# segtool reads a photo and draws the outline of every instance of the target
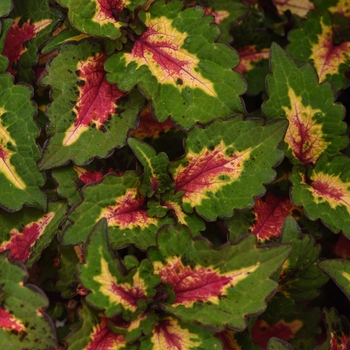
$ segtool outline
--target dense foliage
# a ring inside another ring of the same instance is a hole
[[[285,1],[225,0],[172,1],[158,0],[0,0],[0,344],[3,349],[168,350],[207,349],[349,349],[350,283],[350,149],[348,143],[350,44],[350,6],[348,0],[289,0]]]

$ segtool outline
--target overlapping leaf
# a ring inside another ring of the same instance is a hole
[[[7,57],[2,54],[3,52],[6,40],[7,33],[10,29],[13,22],[13,20],[8,18],[1,20],[0,25],[1,23],[0,34],[0,72],[6,72],[8,68],[9,64],[9,61]]]
[[[284,117],[290,122],[285,138],[286,154],[295,162],[306,164],[315,163],[321,154],[334,155],[346,146],[348,141],[344,134],[346,126],[342,121],[344,114],[344,107],[340,104],[334,104],[334,94],[329,84],[318,84],[318,79],[311,65],[306,64],[299,68],[293,61],[290,56],[281,49],[277,44],[273,44],[271,50],[271,66],[273,74],[268,76],[267,81],[268,94],[270,98],[263,106],[263,111],[269,120]]]
[[[273,0],[273,2],[277,9],[279,14],[283,15],[284,12],[288,10],[292,13],[297,15],[301,17],[305,17],[308,12],[309,11],[315,8],[313,2],[308,0]]]
[[[126,172],[123,176],[119,177],[111,175],[105,176],[102,183],[86,187],[83,191],[83,195],[84,201],[74,209],[69,218],[74,224],[68,228],[63,237],[63,244],[78,244],[85,241],[89,233],[97,222],[103,217],[107,218],[110,236],[110,241],[113,248],[119,248],[133,243],[142,249],[146,249],[150,246],[155,244],[155,237],[158,229],[164,224],[172,223],[174,220],[167,218],[155,218],[147,216],[146,199],[140,195],[138,190],[140,178],[134,172]]]
[[[89,303],[100,309],[104,309],[106,317],[111,317],[123,312],[123,318],[127,320],[133,320],[144,312],[147,306],[155,295],[156,291],[154,287],[158,284],[160,280],[158,276],[154,276],[152,264],[147,260],[143,260],[138,267],[129,270],[127,274],[123,274],[122,269],[117,265],[112,253],[108,247],[107,236],[107,219],[102,219],[97,223],[92,231],[86,244],[85,263],[80,265],[78,271],[79,277],[84,287],[92,292],[85,297]]]
[[[321,157],[317,162],[315,166],[309,169],[307,173],[304,167],[298,166],[294,168],[290,179],[293,185],[291,193],[292,200],[297,206],[302,206],[306,215],[312,220],[321,219],[323,223],[337,234],[341,229],[347,237],[350,237],[350,223],[348,219],[350,211],[350,195],[349,191],[350,177],[350,159],[344,156],[337,156],[330,161],[325,157]]]
[[[347,318],[343,315],[339,316],[337,310],[333,308],[329,310],[325,309],[323,311],[323,317],[324,321],[327,331],[327,337],[326,341],[319,346],[316,347],[317,350],[329,350],[327,349],[336,350],[345,350],[349,349],[350,343],[350,335],[349,322]]]
[[[11,10],[13,5],[12,0],[5,0],[1,2],[0,7],[0,17],[1,17],[5,16],[9,14]]]
[[[128,144],[131,148],[138,159],[144,168],[143,180],[141,185],[140,190],[141,195],[150,197],[154,194],[159,194],[163,193],[171,188],[172,184],[171,180],[167,172],[167,167],[169,163],[168,156],[163,152],[157,155],[153,148],[144,142],[138,140],[133,138],[128,138]]]
[[[42,251],[51,241],[58,230],[60,224],[64,218],[66,213],[66,206],[63,202],[49,203],[47,212],[44,214],[39,210],[32,208],[27,208],[23,209],[19,212],[13,213],[8,213],[0,212],[0,252],[7,250],[10,251],[9,257],[25,263],[28,268],[39,258]]]
[[[185,324],[172,317],[167,317],[161,321],[153,328],[151,338],[142,339],[139,350],[159,350],[168,349],[185,350],[189,349],[193,350],[216,349],[220,349],[221,347],[219,340],[213,337],[213,332],[196,325]]]
[[[107,56],[102,52],[97,44],[90,44],[87,40],[75,45],[66,45],[61,49],[59,54],[51,63],[47,70],[49,74],[42,82],[52,85],[52,102],[47,112],[50,122],[48,133],[51,137],[40,164],[41,169],[56,167],[72,160],[78,165],[82,165],[94,156],[105,157],[115,147],[120,147],[125,143],[128,130],[135,127],[136,116],[143,103],[143,99],[136,90],[129,93],[120,92],[115,85],[108,83],[105,79],[104,62]]]
[[[12,76],[8,74],[0,74],[0,83],[2,88],[0,96],[0,184],[1,191],[0,205],[6,209],[11,211],[18,210],[24,205],[29,205],[38,207],[44,209],[46,208],[46,198],[40,189],[44,184],[44,179],[37,169],[36,162],[40,158],[40,153],[35,141],[38,134],[38,129],[33,120],[36,109],[30,99],[32,94],[31,90],[27,87],[22,85],[14,85]]]
[[[342,259],[335,260],[329,259],[322,261],[319,265],[319,267],[328,274],[346,295],[350,300],[350,261],[346,260],[340,260]]]
[[[118,53],[107,60],[105,67],[108,72],[108,80],[117,84],[120,90],[129,90],[137,84],[151,102],[157,118],[162,123],[170,115],[173,121],[185,129],[192,127],[197,121],[205,123],[218,116],[225,118],[234,113],[243,111],[242,99],[238,96],[244,93],[245,85],[240,75],[232,70],[238,63],[239,59],[237,54],[225,44],[213,42],[219,35],[217,27],[210,24],[212,17],[203,17],[203,10],[196,7],[186,9],[181,12],[182,3],[178,1],[169,2],[165,6],[161,1],[153,3],[148,12],[140,12],[139,16],[146,26],[146,30],[136,40],[130,53]]]
[[[224,121],[220,119],[215,121],[205,128],[199,127],[193,128],[188,134],[185,157],[170,164],[170,170],[174,179],[176,192],[185,191],[182,197],[183,207],[186,212],[191,212],[195,207],[198,214],[211,221],[219,217],[231,217],[234,208],[239,209],[250,207],[254,204],[253,196],[258,196],[263,194],[265,190],[263,185],[273,180],[275,172],[271,168],[279,162],[283,154],[277,147],[283,137],[287,125],[282,121],[263,125],[263,120],[249,120],[243,121],[241,117],[236,117]]]
[[[205,11],[206,15],[214,15],[214,21],[220,28],[220,41],[224,42],[231,43],[233,38],[230,31],[234,23],[246,14],[249,9],[247,5],[243,3],[238,0],[200,0],[195,2],[196,4],[202,6]],[[189,7],[195,3],[193,1],[189,1]]]
[[[287,246],[271,247],[258,249],[255,244],[255,237],[251,235],[242,240],[236,245],[227,244],[218,250],[213,249],[208,241],[204,239],[192,240],[189,231],[184,227],[177,228],[170,226],[161,230],[157,238],[158,248],[151,248],[148,254],[154,265],[155,273],[159,275],[163,283],[170,283],[175,299],[172,304],[162,303],[162,308],[187,323],[197,323],[223,330],[227,326],[232,328],[241,329],[245,328],[247,315],[262,312],[265,307],[265,300],[272,292],[276,288],[277,284],[269,278],[283,262],[291,249]],[[257,289],[260,293],[254,293]]]
[[[288,217],[285,222],[282,234],[281,242],[284,243],[291,244],[293,248],[289,256],[283,265],[280,274],[280,278],[279,282],[280,286],[279,291],[280,292],[296,301],[301,301],[310,300],[318,296],[319,293],[318,288],[322,287],[328,280],[328,277],[324,274],[322,270],[317,267],[318,260],[320,252],[320,246],[315,246],[315,240],[310,235],[300,236],[300,229],[295,221],[292,217]]]
[[[127,8],[131,10],[145,3],[147,0],[133,0],[129,1],[117,0],[59,0],[58,2],[63,6],[68,8],[68,16],[73,26],[83,33],[115,39],[121,36],[120,28],[123,24],[120,14]]]
[[[79,314],[82,322],[81,326],[70,335],[67,339],[70,350],[79,350],[83,349],[88,350],[97,350],[95,349],[104,350],[136,350],[136,345],[128,345],[125,340],[125,336],[122,334],[117,334],[110,330],[108,326],[108,322],[113,320],[106,318],[103,314],[99,314],[93,309],[87,305],[85,301],[83,301]]]
[[[7,33],[5,45],[3,53],[9,60],[9,72],[18,77],[19,80],[30,83],[36,78],[32,70],[33,66],[37,63],[39,47],[49,39],[51,30],[58,24],[61,14],[56,10],[49,8],[47,1],[37,0],[28,1],[24,0],[15,0],[14,7],[11,12],[11,16],[14,20],[11,27]]]
[[[291,43],[288,47],[288,52],[299,62],[309,62],[313,64],[318,74],[319,82],[329,81],[337,91],[347,86],[347,79],[344,73],[350,69],[350,41],[346,41],[336,45],[334,41],[335,32],[332,25],[331,16],[326,12],[320,15],[315,11],[311,11],[308,15],[307,20],[303,21],[298,28],[290,33],[289,38]],[[345,8],[349,6],[344,4]]]
[[[248,85],[247,93],[256,94],[263,90],[265,85],[265,78],[269,71],[268,61],[269,53],[269,47],[258,47],[255,45],[249,45],[238,48],[237,50],[240,56],[240,61],[239,65],[234,69],[243,74],[247,81]]]
[[[0,343],[3,348],[8,350],[27,349],[37,350],[53,348],[57,347],[57,342],[52,322],[44,311],[48,305],[48,301],[41,291],[36,286],[30,285],[24,285],[27,278],[27,274],[23,265],[19,263],[14,264],[8,260],[7,253],[0,253],[0,269],[1,291],[0,324]]]

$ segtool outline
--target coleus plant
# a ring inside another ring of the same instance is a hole
[[[347,0],[278,1],[200,0],[196,1],[132,0],[2,0],[0,6],[0,263],[0,343],[5,349],[165,349],[348,349],[350,345],[349,316],[350,308],[350,167],[346,108],[349,104],[350,34],[350,7]]]

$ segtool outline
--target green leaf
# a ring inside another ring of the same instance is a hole
[[[342,122],[344,115],[344,105],[334,103],[334,95],[330,84],[319,84],[312,65],[306,64],[299,68],[294,62],[291,57],[276,44],[272,44],[270,62],[273,74],[268,76],[267,85],[269,100],[263,104],[262,110],[269,120],[284,117],[289,121],[289,126],[284,139],[286,154],[294,163],[314,163],[322,154],[335,155],[342,149],[346,147],[348,140],[344,135],[346,128],[346,124]]]
[[[0,316],[0,342],[2,347],[7,350],[29,349],[34,350],[51,349],[57,347],[57,341],[52,322],[44,311],[48,305],[48,301],[40,289],[33,285],[24,285],[27,279],[27,274],[23,265],[18,262],[14,263],[9,261],[6,253],[0,253],[0,260],[1,299]]]
[[[44,214],[40,210],[33,208],[25,208],[18,212],[14,213],[10,213],[0,212],[0,252],[6,250],[10,250],[10,258],[18,260],[26,264],[27,268],[30,268],[36,260],[40,257],[41,253],[50,243],[57,232],[62,221],[66,214],[66,206],[64,202],[49,203],[47,212]]]
[[[38,52],[41,45],[48,40],[53,29],[59,22],[62,15],[60,12],[49,7],[47,1],[39,0],[33,0],[29,1],[23,0],[15,0],[14,7],[10,14],[14,20],[7,34],[5,45],[3,53],[9,60],[9,67],[8,71],[15,76],[21,81],[32,83],[35,81],[36,77],[32,69],[37,64],[39,57]]]
[[[85,241],[89,233],[97,222],[103,217],[107,218],[109,228],[111,245],[114,249],[124,247],[130,244],[134,244],[145,251],[150,246],[156,244],[156,234],[161,225],[173,223],[173,219],[165,218],[160,219],[147,216],[146,211],[145,198],[139,194],[138,190],[140,183],[139,177],[134,172],[127,172],[121,177],[110,175],[105,176],[101,184],[95,184],[84,188],[82,192],[84,200],[81,204],[74,209],[69,218],[73,225],[68,228],[63,237],[62,244],[78,244]]]
[[[9,60],[6,56],[2,55],[4,48],[8,31],[9,31],[14,20],[7,18],[0,21],[0,26],[1,24],[0,31],[0,72],[6,72],[8,68],[9,64]]]
[[[147,0],[133,0],[125,2],[126,1],[118,0],[113,2],[97,0],[57,0],[61,5],[68,8],[68,17],[73,26],[80,31],[87,34],[116,39],[120,37],[121,35],[120,27],[124,24],[121,20],[120,16],[123,10],[127,8],[131,10],[145,3]]]
[[[155,273],[161,277],[163,283],[169,283],[175,295],[174,303],[161,303],[162,309],[176,316],[186,323],[197,323],[223,331],[227,327],[243,330],[246,326],[246,319],[248,315],[260,313],[266,308],[265,299],[277,288],[277,283],[269,278],[281,265],[288,255],[291,248],[285,245],[277,247],[257,248],[255,236],[250,235],[241,240],[237,245],[227,244],[219,249],[213,249],[210,242],[200,237],[193,240],[188,230],[184,227],[178,227],[168,226],[159,232],[157,241],[158,248],[152,247],[147,254],[153,263]]]
[[[272,181],[275,175],[275,171],[270,169],[282,159],[284,153],[276,148],[281,141],[287,124],[281,121],[264,125],[263,120],[249,120],[243,121],[241,117],[235,117],[225,121],[218,119],[205,128],[198,126],[194,127],[188,134],[186,145],[186,155],[181,159],[171,163],[169,169],[174,179],[176,192],[185,191],[182,197],[183,209],[187,212],[191,212],[195,207],[198,214],[211,221],[218,217],[228,217],[232,216],[233,209],[243,209],[253,206],[254,202],[253,196],[261,196],[265,191],[264,184]]]
[[[176,319],[171,317],[166,317],[153,328],[151,338],[142,339],[139,350],[152,350],[175,349],[203,350],[210,349],[221,349],[222,347],[218,339],[215,338],[213,332],[210,331],[197,325],[193,325],[185,324]]]
[[[274,337],[270,339],[267,346],[267,350],[293,350],[294,348],[288,343],[280,339]]]
[[[300,63],[309,62],[313,64],[317,72],[320,83],[326,81],[332,84],[336,91],[346,87],[348,83],[345,73],[350,69],[350,42],[346,41],[339,44],[334,42],[337,30],[337,26],[334,30],[330,14],[326,12],[321,15],[314,11],[310,11],[306,20],[301,22],[299,26],[295,30],[290,33],[289,38],[290,44],[287,49],[290,54]],[[349,7],[345,3],[344,7]]]
[[[138,140],[134,138],[128,138],[128,144],[144,168],[144,173],[140,190],[141,195],[151,197],[155,194],[159,194],[163,193],[171,188],[172,184],[171,180],[167,172],[167,167],[169,163],[168,156],[163,152],[157,155],[153,148],[146,143],[142,141]]]
[[[85,246],[85,263],[78,265],[78,275],[84,287],[92,292],[85,297],[89,304],[103,310],[106,316],[111,317],[122,312],[125,320],[135,319],[139,315],[144,312],[147,306],[152,300],[156,293],[155,287],[160,281],[159,277],[153,275],[153,268],[151,264],[148,260],[142,260],[139,266],[129,270],[127,274],[123,274],[121,266],[117,265],[109,246],[107,239],[107,219],[102,219],[97,223],[89,236]]]
[[[146,96],[152,103],[156,118],[161,122],[165,121],[170,114],[173,121],[185,129],[189,129],[197,122],[205,123],[216,117],[226,117],[238,112],[244,112],[242,101],[239,96],[245,92],[245,84],[241,76],[232,70],[239,62],[238,54],[225,44],[214,42],[219,35],[218,28],[210,23],[213,18],[208,16],[203,18],[203,11],[197,7],[185,9],[181,12],[182,2],[174,1],[164,4],[161,0],[153,3],[148,12],[140,11],[139,16],[146,26],[146,30],[135,42],[131,52],[115,54],[106,61],[105,68],[109,73],[107,77],[109,81],[117,83],[119,90],[130,90],[137,84]]]
[[[125,143],[128,130],[135,127],[137,114],[141,107],[144,100],[137,90],[127,93],[122,93],[112,84],[106,83],[103,65],[107,56],[98,45],[84,40],[76,45],[66,45],[62,47],[58,56],[54,58],[47,69],[48,75],[43,79],[43,83],[52,85],[52,102],[47,112],[50,122],[47,132],[50,137],[39,166],[42,170],[59,166],[71,160],[78,165],[82,165],[94,157],[106,157],[116,147],[122,147]]]
[[[347,260],[337,259],[338,260],[332,259],[321,261],[318,266],[332,278],[332,279],[347,296],[350,300],[350,261]]]
[[[81,319],[81,323],[80,327],[68,336],[67,341],[70,350],[92,349],[107,350],[136,350],[136,346],[127,344],[124,335],[114,333],[109,328],[108,323],[114,321],[113,319],[109,319],[104,316],[93,309],[83,300],[82,303],[82,307],[79,312],[79,315]]]
[[[343,156],[337,156],[330,161],[325,157],[321,157],[317,162],[315,166],[310,168],[306,173],[304,167],[298,166],[294,167],[290,179],[293,185],[291,192],[292,201],[297,205],[302,206],[305,213],[311,220],[316,220],[320,218],[324,224],[337,234],[341,229],[347,237],[350,237],[350,224],[349,217],[350,209],[349,198],[350,194],[348,189],[350,185],[350,158]]]
[[[7,16],[10,12],[13,6],[12,0],[3,0],[0,4],[0,17],[2,17]]]
[[[320,246],[315,246],[315,239],[309,235],[301,235],[300,228],[294,219],[290,216],[286,218],[283,229],[281,243],[290,244],[292,245],[292,250],[286,261],[284,263],[281,270],[279,282],[280,286],[279,291],[287,296],[299,302],[313,299],[318,296],[319,292],[317,289],[323,286],[328,281],[328,277],[318,268],[319,257],[321,248]]]
[[[0,81],[1,88],[0,101],[0,187],[2,190],[0,199],[0,203],[6,210],[13,211],[18,210],[24,205],[28,205],[46,209],[46,197],[40,189],[44,184],[44,179],[37,169],[36,162],[40,158],[40,153],[35,141],[38,134],[38,129],[33,119],[36,109],[31,101],[32,91],[26,86],[18,84],[14,85],[12,76],[8,74],[0,74]]]

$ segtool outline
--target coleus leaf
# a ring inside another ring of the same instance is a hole
[[[291,247],[285,246],[262,248],[257,248],[254,235],[247,236],[236,245],[227,244],[219,249],[213,249],[210,242],[200,236],[193,240],[188,230],[184,227],[177,227],[169,226],[160,230],[157,240],[158,248],[153,247],[149,249],[148,255],[153,263],[155,273],[159,275],[163,283],[169,283],[175,295],[174,303],[161,303],[162,308],[187,323],[197,323],[223,331],[227,327],[243,330],[246,326],[246,317],[251,314],[256,314],[265,310],[265,300],[278,285],[269,278],[281,265],[288,255]],[[254,293],[257,289],[260,293]]]
[[[44,179],[37,169],[36,162],[40,158],[40,153],[35,141],[38,134],[38,129],[33,119],[36,109],[31,101],[32,92],[27,86],[21,85],[14,85],[12,76],[8,74],[0,74],[0,84],[2,88],[0,96],[0,184],[1,192],[0,205],[7,210],[12,211],[18,210],[24,205],[28,205],[46,209],[46,197],[40,189],[44,184]]]
[[[187,212],[191,212],[195,207],[198,214],[211,221],[218,217],[228,217],[232,216],[233,209],[240,209],[251,207],[254,203],[253,196],[258,196],[264,194],[265,190],[263,185],[273,180],[275,173],[271,168],[282,159],[283,153],[277,149],[286,128],[286,123],[281,121],[264,125],[263,120],[249,120],[243,121],[240,116],[224,121],[220,119],[216,120],[205,128],[198,126],[189,131],[186,143],[186,155],[181,159],[171,163],[169,169],[174,179],[176,192],[185,191],[182,197],[183,209]]]
[[[109,319],[95,310],[88,306],[88,305],[83,299],[82,303],[82,307],[79,312],[79,316],[81,319],[81,326],[70,334],[67,339],[69,349],[74,350],[97,350],[95,349],[104,350],[136,350],[136,346],[127,344],[124,334],[115,334],[108,326]]]
[[[314,9],[315,8],[314,3],[308,0],[273,0],[273,2],[276,7],[278,11],[279,15],[283,15],[284,12],[288,10],[293,14],[295,14],[301,17],[305,17],[308,12],[309,11]]]
[[[124,93],[118,90],[115,85],[108,83],[105,79],[104,62],[107,56],[103,53],[98,45],[84,40],[76,45],[66,45],[62,47],[58,56],[54,58],[48,68],[48,75],[43,79],[43,83],[52,85],[52,102],[47,112],[50,122],[47,132],[50,138],[39,165],[41,169],[46,169],[59,166],[71,160],[78,165],[82,165],[95,156],[106,157],[114,147],[120,147],[125,144],[128,130],[135,127],[137,114],[141,107],[144,100],[137,90],[128,93]]]
[[[151,216],[163,217],[166,212],[170,211],[175,218],[177,223],[186,226],[191,230],[192,236],[195,236],[199,234],[199,231],[204,231],[206,227],[205,225],[205,221],[195,213],[185,213],[182,209],[181,203],[182,192],[175,194],[171,191],[162,196],[162,204],[151,202],[147,203],[150,209],[146,212]]]
[[[103,217],[107,218],[109,229],[111,246],[115,249],[123,247],[130,244],[134,244],[140,248],[145,250],[150,246],[156,244],[155,236],[158,230],[162,225],[173,223],[173,220],[169,218],[155,218],[147,216],[146,199],[139,194],[140,179],[134,172],[126,172],[123,176],[119,177],[112,175],[106,175],[101,184],[94,184],[83,189],[83,195],[84,201],[73,210],[69,218],[74,224],[67,229],[62,240],[62,244],[78,244],[85,241],[89,233],[97,222]]]
[[[13,6],[12,0],[5,0],[1,2],[0,7],[0,17],[2,17],[7,16],[10,12]]]
[[[329,81],[337,91],[347,86],[347,79],[344,73],[350,69],[350,41],[334,44],[334,31],[330,14],[326,12],[320,15],[315,11],[310,11],[306,20],[301,22],[297,29],[290,33],[289,38],[290,44],[287,49],[290,54],[299,62],[309,62],[313,64],[318,74],[319,82]]]
[[[40,289],[33,285],[24,285],[28,276],[24,266],[18,262],[10,262],[6,253],[0,253],[0,269],[1,291],[0,322],[0,342],[2,347],[9,350],[24,349],[26,348],[36,350],[55,348],[57,346],[57,342],[52,321],[45,312],[49,302]]]
[[[350,211],[349,197],[350,169],[350,159],[345,156],[338,156],[329,161],[327,157],[321,157],[317,162],[314,167],[310,167],[306,174],[305,168],[301,166],[296,166],[291,174],[290,179],[293,185],[291,192],[292,201],[299,206],[303,206],[304,213],[312,220],[321,219],[324,224],[337,234],[341,229],[347,237],[350,237],[350,223],[348,219]]]
[[[304,301],[313,299],[318,296],[319,292],[317,289],[323,286],[328,281],[328,277],[323,272],[317,265],[321,248],[320,246],[315,246],[315,241],[313,237],[309,235],[301,235],[299,226],[293,218],[289,216],[286,218],[281,236],[281,243],[291,244],[293,249],[281,268],[279,283],[280,284],[279,293],[283,293],[286,297],[290,297],[296,301]]]
[[[200,0],[195,2],[189,1],[189,6],[196,4],[202,6],[204,10],[206,15],[214,15],[214,21],[220,28],[220,41],[223,42],[231,43],[233,38],[230,31],[235,21],[239,20],[241,18],[248,12],[249,8],[246,4],[243,3],[238,0]]]
[[[166,153],[162,152],[157,155],[154,149],[146,143],[142,141],[138,140],[134,138],[129,138],[127,142],[130,147],[144,168],[144,172],[141,186],[140,187],[140,194],[144,196],[152,197],[156,193],[157,195],[163,193],[171,188],[172,182],[167,172],[167,167],[169,163],[169,159]]]
[[[5,45],[3,53],[8,58],[10,63],[8,71],[12,74],[18,77],[19,80],[31,83],[35,78],[32,68],[38,61],[38,54],[39,48],[43,43],[49,39],[51,31],[59,22],[61,14],[57,11],[49,7],[47,1],[37,0],[33,0],[29,2],[24,0],[15,0],[14,7],[10,15],[14,20],[7,34]]]
[[[0,32],[0,72],[2,73],[7,71],[9,65],[9,61],[7,57],[2,54],[3,52],[6,40],[7,33],[10,29],[13,22],[13,20],[8,18],[1,20],[0,25],[1,23]]]
[[[285,320],[281,320],[275,324],[270,324],[262,319],[258,319],[252,328],[251,333],[252,338],[254,342],[259,345],[264,349],[266,349],[271,338],[276,337],[282,340],[286,341],[290,341],[302,327],[302,320],[296,319],[290,322],[286,322]],[[277,346],[271,349],[279,349]],[[282,346],[280,349],[284,349]],[[294,349],[292,348],[286,348],[289,349]]]
[[[116,0],[58,0],[58,3],[63,6],[68,8],[68,17],[73,26],[80,31],[87,34],[116,39],[121,36],[120,28],[124,23],[119,18],[122,11],[127,8],[131,10],[145,3],[147,0],[132,0],[130,1]]]
[[[265,78],[269,71],[268,61],[270,48],[268,47],[258,47],[252,44],[237,48],[237,50],[240,56],[240,61],[239,65],[234,69],[245,76],[244,77],[247,81],[248,85],[247,94],[256,94],[265,89]]]
[[[84,287],[91,291],[86,298],[89,303],[99,309],[103,309],[106,316],[111,317],[122,312],[124,320],[134,319],[146,310],[147,304],[151,302],[156,293],[155,287],[160,281],[159,277],[153,274],[153,267],[149,260],[142,260],[139,266],[129,270],[125,275],[120,266],[118,266],[108,245],[107,236],[107,220],[104,218],[97,223],[90,234],[85,246],[85,263],[78,265],[78,275]]]
[[[323,312],[323,317],[324,321],[327,331],[327,337],[326,341],[322,344],[316,347],[315,349],[320,350],[345,350],[349,349],[350,343],[350,337],[349,322],[347,318],[343,315],[340,316],[335,308],[328,309],[330,310],[324,309]]]
[[[220,349],[222,347],[218,339],[214,338],[214,333],[197,325],[185,324],[172,317],[166,317],[153,328],[151,337],[142,340],[140,346],[139,350],[168,350],[172,349],[181,350],[190,350]]]
[[[285,143],[286,155],[295,163],[315,163],[321,154],[335,155],[342,149],[346,147],[348,141],[344,134],[347,125],[341,121],[345,115],[343,105],[334,103],[334,94],[329,84],[318,84],[318,79],[311,65],[306,64],[299,68],[293,61],[289,55],[276,44],[272,44],[270,62],[273,75],[267,76],[267,85],[269,100],[263,104],[262,109],[269,120],[284,117],[289,121],[289,126],[285,136]]]
[[[15,213],[8,213],[0,212],[0,252],[7,250],[10,251],[9,257],[20,261],[26,264],[29,269],[35,261],[39,258],[42,251],[51,241],[57,232],[62,221],[65,217],[66,211],[66,206],[64,202],[49,203],[47,212],[44,214],[39,210],[32,208],[27,208]]]
[[[350,261],[341,259],[328,259],[320,262],[318,266],[330,276],[333,280],[345,294],[350,300]]]
[[[110,82],[116,82],[120,90],[129,90],[137,84],[148,99],[152,100],[152,105],[157,119],[161,122],[165,121],[170,114],[173,121],[185,129],[191,128],[197,121],[205,123],[218,116],[226,118],[234,113],[244,111],[241,99],[238,95],[245,93],[245,85],[241,76],[232,70],[238,63],[239,59],[237,54],[231,48],[224,44],[213,42],[219,35],[217,27],[210,24],[213,18],[208,16],[203,18],[203,10],[196,8],[188,8],[181,12],[182,2],[174,1],[165,4],[160,1],[152,4],[148,12],[140,11],[139,16],[146,26],[146,30],[136,39],[131,52],[115,54],[106,61],[105,68],[109,73],[107,77]]]
[[[293,346],[286,342],[282,340],[275,337],[274,337],[270,339],[267,345],[267,350],[292,350],[294,349]]]

